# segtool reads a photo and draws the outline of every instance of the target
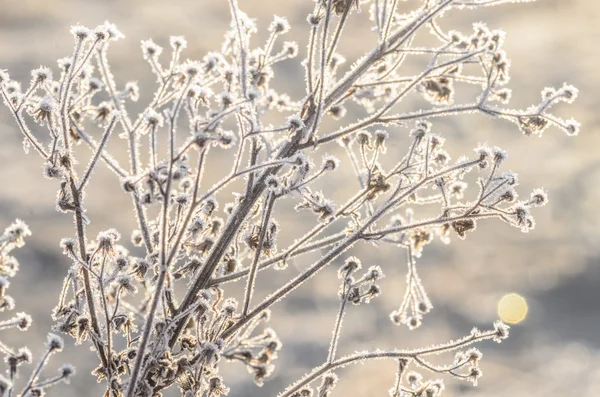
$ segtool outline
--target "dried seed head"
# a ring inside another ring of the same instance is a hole
[[[63,364],[59,369],[59,373],[62,375],[60,376],[66,380],[67,380],[71,377],[76,373],[75,367],[69,364]]]
[[[98,26],[94,29],[93,34],[96,40],[104,42],[104,41],[108,41],[110,39],[110,35],[108,30],[106,26],[102,25],[101,25],[99,26]]]
[[[290,26],[286,18],[277,16],[274,16],[274,18],[269,27],[269,31],[273,33],[282,34],[289,32]]]
[[[494,163],[498,166],[504,161],[506,160],[508,156],[507,152],[498,147],[494,147],[491,151],[492,151],[493,159]]]
[[[52,352],[57,352],[62,350],[64,346],[64,342],[62,338],[60,336],[53,334],[48,334],[46,346],[49,351]]]
[[[568,120],[567,120],[564,125],[566,131],[569,136],[575,136],[579,134],[580,130],[581,124],[574,119],[572,118]]]
[[[17,326],[19,330],[24,331],[28,329],[32,322],[31,316],[30,316],[23,312],[21,312],[16,315]]]
[[[106,252],[113,252],[115,243],[120,239],[120,234],[113,228],[102,232],[98,233],[97,240],[98,248]]]
[[[125,87],[125,91],[126,93],[132,101],[136,102],[139,98],[139,87],[136,81],[131,81],[126,83]]]
[[[577,97],[579,92],[577,88],[571,85],[565,83],[557,92],[557,96],[558,94],[565,102],[570,104],[574,102],[574,101]]]
[[[325,171],[332,171],[336,169],[339,166],[340,162],[336,157],[330,155],[326,155],[323,160],[323,164],[322,169]]]
[[[499,343],[503,340],[509,337],[509,331],[510,327],[499,320],[498,320],[493,323],[494,330],[494,335],[493,340]]]
[[[316,26],[315,27],[319,25],[321,18],[319,15],[315,14],[309,14],[307,18],[307,22],[312,26]]]
[[[473,385],[477,385],[477,383],[478,379],[482,376],[482,372],[480,368],[478,367],[472,367],[469,369],[468,378],[473,384]]]
[[[276,175],[270,175],[266,178],[265,183],[268,189],[272,192],[276,194],[280,192],[281,187],[281,183]]]
[[[91,30],[81,25],[75,25],[71,27],[71,32],[77,39],[81,40],[85,40],[91,34]]]
[[[75,247],[76,245],[76,241],[72,238],[62,238],[60,242],[60,246],[63,250],[63,253],[67,254],[74,254]]]
[[[169,41],[171,46],[174,50],[179,50],[183,49],[187,47],[187,42],[183,36],[171,36]]]
[[[27,347],[23,347],[18,350],[16,357],[19,362],[27,363],[31,363],[33,359],[33,357],[31,352]]]
[[[115,41],[116,41],[125,37],[123,33],[119,31],[115,24],[105,21],[103,25],[102,25],[107,32],[110,40]]]
[[[163,125],[164,119],[162,115],[157,112],[153,109],[148,109],[144,114],[144,118],[148,125],[152,127],[159,127]]]
[[[298,52],[298,44],[295,42],[287,41],[283,43],[283,51],[289,58],[293,58],[297,56]]]
[[[548,196],[547,192],[543,189],[541,188],[537,188],[531,193],[531,197],[529,202],[531,205],[538,206],[542,206],[548,203]]]
[[[46,81],[52,80],[52,72],[49,68],[40,66],[42,67],[35,69],[31,72],[32,78],[32,84],[35,83],[42,83]]]
[[[148,60],[153,59],[157,59],[160,55],[162,52],[163,48],[155,43],[154,42],[154,41],[150,39],[151,40],[144,40],[141,42],[141,46],[144,58],[144,59]]]
[[[298,115],[292,115],[287,118],[287,128],[292,132],[300,131],[301,130],[305,127],[304,120]]]

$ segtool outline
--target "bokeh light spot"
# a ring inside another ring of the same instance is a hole
[[[517,324],[521,322],[526,318],[528,310],[528,305],[526,299],[520,295],[515,293],[511,293],[503,296],[498,303],[498,314],[503,322],[511,324]]]

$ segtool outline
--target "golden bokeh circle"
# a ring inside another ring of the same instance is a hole
[[[522,296],[516,293],[510,293],[503,296],[498,303],[498,314],[502,321],[511,324],[517,324],[521,322],[526,318],[528,311],[528,305],[526,299]]]

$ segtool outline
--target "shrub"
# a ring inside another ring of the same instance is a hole
[[[539,103],[522,110],[507,109],[510,63],[503,49],[504,32],[477,23],[470,32],[445,31],[436,23],[445,11],[509,3],[505,0],[427,0],[411,11],[397,0],[360,2],[353,0],[318,0],[308,19],[308,45],[304,67],[305,97],[293,98],[272,88],[277,65],[298,57],[298,44],[281,41],[290,28],[286,18],[275,17],[269,26],[266,45],[253,48],[249,40],[258,27],[230,0],[232,21],[220,51],[209,53],[200,61],[182,60],[186,42],[181,36],[170,38],[170,61],[161,60],[163,49],[151,40],[142,41],[142,53],[158,82],[152,99],[139,116],[131,116],[127,104],[140,98],[137,82],[118,83],[106,57],[111,43],[124,37],[110,22],[91,30],[81,26],[71,28],[75,43],[73,55],[59,60],[56,78],[48,67],[37,68],[25,91],[2,70],[0,77],[1,94],[23,135],[25,151],[32,149],[44,160],[44,176],[58,182],[56,209],[75,218],[74,236],[61,240],[61,248],[71,264],[54,311],[55,330],[92,345],[100,362],[93,374],[106,384],[106,396],[150,396],[176,385],[184,396],[219,396],[230,391],[219,374],[220,359],[241,362],[260,386],[271,373],[282,345],[274,330],[267,328],[269,309],[327,266],[339,265],[339,308],[326,361],[280,393],[280,397],[330,395],[344,366],[381,358],[397,361],[397,380],[389,392],[393,396],[440,396],[444,383],[407,370],[414,365],[434,374],[447,374],[476,383],[482,373],[478,365],[482,353],[469,345],[489,339],[499,342],[508,336],[508,326],[498,321],[487,331],[474,330],[461,339],[415,350],[367,351],[339,357],[337,350],[344,314],[352,305],[365,305],[382,293],[378,283],[386,270],[374,265],[362,270],[361,259],[343,256],[355,243],[393,244],[406,252],[408,268],[406,291],[390,318],[396,324],[417,329],[433,306],[418,275],[417,262],[423,249],[437,237],[447,244],[455,236],[462,239],[475,230],[478,222],[500,220],[527,233],[536,226],[530,210],[547,203],[546,192],[537,188],[529,197],[518,198],[516,173],[502,170],[508,155],[501,148],[479,145],[472,155],[452,160],[431,122],[440,117],[479,113],[513,122],[525,135],[539,135],[551,125],[573,136],[580,130],[576,120],[563,120],[549,113],[554,104],[574,101],[578,91],[570,85],[544,89]],[[100,162],[113,171],[130,197],[139,228],[133,231],[129,249],[118,231],[110,228],[91,239],[86,230],[90,219],[85,208],[85,192]],[[347,67],[337,48],[349,18],[368,18],[378,39],[371,51]],[[268,272],[284,271],[290,258],[321,251],[321,257],[262,300],[253,299],[257,278]],[[348,186],[337,158],[326,154],[320,161],[315,152],[338,142],[358,180],[349,198],[338,204],[317,188],[324,183]],[[290,201],[315,226],[288,246],[279,244],[277,235],[294,233],[294,225],[275,221],[276,207]],[[231,157],[230,170],[212,187],[201,186],[205,172],[220,173],[214,152]],[[126,142],[129,164],[121,164],[106,149],[116,130]],[[409,129],[410,143],[403,152],[387,148],[391,136]],[[402,111],[400,105],[409,95],[421,96],[429,104],[414,112]],[[427,60],[422,70],[416,75],[401,74],[401,66],[411,57]],[[455,91],[467,86],[476,87],[479,95],[468,103],[455,103]],[[445,367],[427,362],[430,354],[457,352]],[[93,156],[80,167],[75,146],[82,144],[92,148]],[[415,37],[428,29],[438,44],[420,48]],[[467,174],[476,177],[478,188],[471,199],[465,194]],[[49,131],[42,139],[28,127],[29,118]],[[240,302],[231,297],[243,287]],[[362,6],[369,14],[355,15]],[[225,202],[233,190],[235,200]]]

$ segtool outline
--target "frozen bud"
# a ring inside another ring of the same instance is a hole
[[[131,81],[126,83],[125,87],[125,91],[131,100],[135,102],[138,101],[139,97],[139,88],[137,82],[133,81]]]
[[[109,252],[113,251],[115,243],[120,239],[120,234],[113,228],[105,231],[100,232],[97,237],[98,248],[105,252]]]
[[[361,263],[359,259],[353,256],[354,257],[349,257],[339,269],[338,272],[338,278],[345,278],[348,276],[361,268]]]
[[[548,203],[548,197],[547,192],[543,189],[539,188],[534,190],[531,194],[530,203],[533,205],[538,206],[542,206]]]
[[[290,26],[286,18],[275,16],[269,27],[269,31],[273,33],[282,34],[289,32]]]
[[[68,381],[68,379],[74,375],[75,375],[75,367],[69,364],[64,364],[59,368],[59,372],[61,375],[61,377]]]
[[[346,108],[340,105],[334,105],[329,109],[327,113],[336,120],[338,120],[344,117],[346,113]]]
[[[507,338],[508,338],[509,334],[509,329],[510,327],[499,320],[498,320],[493,323],[494,329],[494,335],[493,340],[498,343]]]
[[[236,142],[236,138],[234,134],[230,131],[222,131],[219,135],[218,142],[219,146],[225,149],[229,148]]]
[[[329,397],[333,389],[336,385],[338,381],[338,376],[333,373],[328,373],[323,375],[321,384],[318,389],[318,397]]]
[[[49,334],[48,336],[46,345],[47,349],[51,352],[57,352],[62,350],[64,346],[64,344],[63,340],[60,336],[53,334]]]
[[[518,203],[513,209],[517,222],[518,225],[522,225],[525,224],[526,219],[530,216],[530,212],[528,207],[523,203]]]
[[[121,254],[115,259],[115,266],[118,271],[125,271],[129,265],[129,261],[127,257],[125,255]]]
[[[164,119],[162,115],[157,112],[153,109],[148,109],[144,114],[144,118],[145,120],[148,124],[149,125],[153,127],[162,126],[163,124]]]
[[[557,92],[553,87],[547,87],[543,89],[541,93],[541,96],[543,100],[547,100],[551,99],[556,96]]]
[[[449,190],[450,194],[454,196],[458,199],[462,199],[464,196],[464,192],[468,186],[467,183],[460,181],[455,181],[449,186]]]
[[[382,270],[379,266],[371,266],[365,275],[365,279],[369,281],[376,281],[381,279],[385,277],[385,276]]]
[[[215,343],[207,342],[200,346],[198,356],[200,365],[211,365],[217,361],[219,357],[219,350],[220,352],[219,346]]]
[[[493,159],[494,163],[498,166],[504,161],[506,160],[508,156],[507,152],[498,147],[494,147],[492,150]]]
[[[40,68],[35,69],[31,72],[32,78],[32,83],[42,83],[49,80],[52,80],[52,72],[49,68],[45,67],[38,67]]]
[[[270,191],[276,194],[278,193],[281,187],[281,184],[277,176],[273,175],[270,175],[266,178],[265,183],[266,185],[269,190]]]
[[[292,132],[294,132],[302,130],[305,126],[303,119],[298,115],[292,115],[287,118],[287,128]]]
[[[63,253],[68,254],[73,254],[76,245],[76,241],[72,238],[62,238],[60,242],[60,246],[63,250]]]
[[[236,310],[237,310],[238,304],[237,300],[236,300],[232,298],[227,298],[223,303],[221,311],[224,316],[228,317],[232,317]]]
[[[71,32],[77,39],[82,40],[86,39],[91,33],[91,30],[81,25],[76,25],[71,27]]]
[[[14,310],[15,306],[15,302],[13,298],[12,297],[8,295],[4,295],[0,300],[0,311],[10,311]],[[11,270],[10,273],[11,276],[14,276],[15,272],[15,270]]]
[[[110,37],[110,35],[106,26],[102,25],[100,25],[94,29],[93,34],[96,40],[101,41],[107,41]]]
[[[133,192],[135,189],[135,178],[131,177],[123,177],[125,178],[121,178],[120,183],[121,181],[121,187],[125,193]]]
[[[439,397],[443,394],[442,393],[445,388],[444,384],[442,380],[435,380],[428,385],[424,391],[423,397]]]
[[[233,104],[233,97],[231,93],[226,91],[225,91],[220,94],[219,95],[217,99],[220,104],[221,104],[223,108],[226,108]]]
[[[209,72],[215,69],[219,64],[223,62],[222,56],[220,54],[213,52],[206,54],[203,59],[204,65],[204,71],[208,73]]]
[[[309,14],[307,18],[307,22],[312,26],[318,26],[320,22],[321,18],[319,15],[315,14]]]
[[[16,318],[17,326],[19,330],[24,331],[28,329],[32,322],[31,316],[30,316],[23,312],[19,312],[21,313],[17,313]]]
[[[564,84],[558,91],[557,94],[561,96],[561,98],[563,98],[565,102],[569,103],[573,103],[573,101],[577,98],[578,94],[578,90],[577,88],[573,86],[568,84]]]
[[[201,70],[201,66],[198,62],[192,61],[186,61],[181,67],[182,72],[190,79],[194,79],[200,72]]]
[[[56,106],[53,98],[49,96],[45,96],[39,101],[37,105],[33,110],[32,115],[35,119],[35,120],[43,125],[44,122],[50,122],[52,115],[56,108]]]
[[[503,104],[508,104],[510,100],[512,95],[512,91],[510,89],[506,88],[501,88],[503,89],[496,90],[494,93],[493,98],[497,100]]]
[[[364,146],[370,147],[371,143],[371,136],[369,132],[367,131],[360,131],[356,136],[356,140],[361,146],[366,145]]]
[[[247,98],[251,101],[255,101],[260,98],[261,94],[260,93],[256,88],[252,87],[248,89],[247,94]]]
[[[31,363],[33,358],[32,359],[32,354],[30,350],[26,347],[23,347],[18,350],[16,357],[19,362]]]
[[[378,147],[382,147],[387,139],[389,138],[389,134],[387,131],[383,130],[376,130],[374,136],[375,134],[375,145]]]
[[[103,84],[101,80],[97,78],[94,77],[89,80],[88,86],[90,91],[96,91],[102,88]]]
[[[515,201],[517,197],[517,195],[514,189],[510,188],[501,194],[500,198],[505,201],[510,203]]]
[[[408,383],[412,388],[416,388],[418,387],[422,384],[423,378],[421,374],[413,371],[407,372],[406,379]]]
[[[5,85],[6,92],[9,94],[17,94],[21,92],[21,87],[19,82],[12,80],[14,81],[7,81]]]
[[[287,41],[283,43],[283,52],[290,58],[296,57],[298,53],[298,43],[294,42]]]
[[[170,43],[171,47],[175,50],[178,50],[183,49],[187,47],[187,42],[183,36],[171,36],[170,39]]]
[[[161,54],[163,49],[158,45],[151,40],[151,39],[149,40],[145,40],[141,42],[141,46],[144,58],[145,59],[147,60],[152,59],[156,59]]]
[[[129,275],[121,275],[117,277],[117,283],[119,287],[131,293],[135,293],[137,290],[133,283],[133,278]]]
[[[43,169],[43,174],[45,178],[49,179],[53,179],[62,177],[62,170],[56,165],[52,164],[48,162],[44,164]]]
[[[491,154],[491,150],[488,146],[484,144],[480,144],[477,148],[474,149],[475,153],[479,156],[479,160],[482,161],[486,160]]]
[[[476,365],[482,357],[482,355],[481,351],[476,348],[472,348],[468,350],[464,353],[464,354],[467,360],[469,361],[474,365]]]
[[[365,294],[365,300],[368,304],[371,299],[378,297],[381,293],[381,290],[379,286],[374,284],[369,287]]]
[[[506,171],[508,172],[504,172],[501,176],[502,179],[506,180],[509,185],[512,186],[516,186],[518,183],[518,175],[515,173],[511,171]]]
[[[580,130],[581,124],[574,119],[572,118],[568,120],[567,120],[564,125],[566,131],[569,136],[575,136],[579,134]]]
[[[123,33],[119,31],[115,24],[105,21],[103,25],[102,26],[104,27],[108,34],[110,40],[115,41],[116,41],[125,37]]]
[[[340,162],[336,157],[332,156],[326,155],[323,160],[323,167],[322,169],[326,171],[330,171],[334,170],[338,167]]]
[[[10,226],[6,228],[4,232],[4,236],[8,236],[10,242],[18,247],[22,247],[25,243],[24,241],[24,237],[31,236],[31,232],[27,225],[22,221],[20,219],[16,219]]]
[[[474,384],[472,385],[477,385],[477,383],[478,379],[482,376],[482,372],[480,368],[478,367],[471,367],[469,370],[468,379]]]

